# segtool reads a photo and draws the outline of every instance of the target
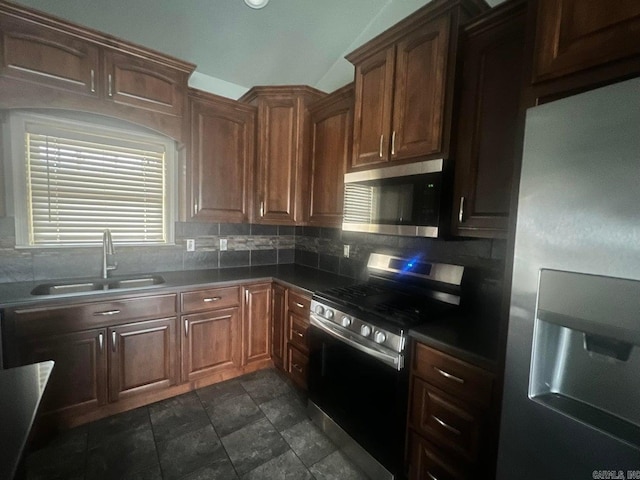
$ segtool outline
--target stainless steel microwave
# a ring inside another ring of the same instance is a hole
[[[348,231],[376,233],[395,235],[427,237],[437,237],[440,205],[440,197],[443,163],[442,159],[419,162],[345,174],[344,181],[345,187],[343,220],[342,229]]]

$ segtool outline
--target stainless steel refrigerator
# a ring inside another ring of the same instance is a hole
[[[497,478],[501,480],[572,480],[602,478],[640,478],[640,77],[528,109],[518,207]]]

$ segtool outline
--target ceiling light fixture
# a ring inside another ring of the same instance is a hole
[[[250,7],[254,9],[260,9],[264,7],[268,4],[269,0],[244,0],[245,4]]]

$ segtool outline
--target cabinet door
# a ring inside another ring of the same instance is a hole
[[[250,106],[211,96],[206,98],[200,96],[190,98],[191,126],[190,184],[192,206],[191,217],[219,222],[249,222],[249,207],[251,200],[254,152],[255,108]]]
[[[22,349],[21,364],[29,364],[53,359],[55,363],[40,409],[42,413],[59,412],[70,413],[81,413],[107,403],[107,356],[105,350],[107,346],[106,328],[73,333],[36,337],[25,342]]]
[[[245,303],[243,325],[243,346],[242,365],[252,362],[270,358],[271,334],[270,328],[271,314],[271,283],[266,283],[244,287]]]
[[[151,111],[181,117],[186,99],[186,74],[163,66],[154,62],[118,52],[107,50],[104,55],[105,59],[105,68],[104,89],[106,96],[117,104],[129,106]]]
[[[450,15],[445,15],[427,23],[405,37],[397,44],[396,57],[395,90],[393,109],[393,130],[391,136],[391,160],[403,160],[442,152],[445,123],[445,97],[448,85],[447,66],[449,45]]]
[[[353,125],[353,90],[351,86],[346,90],[341,90],[322,100],[322,107],[312,110],[311,115],[312,144],[311,161],[311,178],[309,224],[313,225],[331,227],[338,227],[342,224],[344,185],[344,175],[351,156],[351,152]]]
[[[267,97],[260,102],[259,109],[260,137],[258,173],[260,198],[258,200],[258,221],[262,223],[295,223],[295,210],[296,174],[299,143],[299,124],[298,99],[289,97]]]
[[[201,377],[209,375],[228,368],[240,366],[240,358],[239,350],[240,342],[240,324],[239,309],[236,307],[182,316],[182,363],[183,381],[191,381]]]
[[[410,433],[409,456],[409,480],[462,480],[476,477],[468,476],[460,467],[460,462],[452,458],[441,452],[426,440],[414,433]]]
[[[9,15],[0,15],[0,75],[37,83],[89,96],[98,96],[99,54],[98,46],[59,31],[19,20]]]
[[[589,68],[640,54],[640,3],[636,0],[617,0],[613,3],[609,0],[538,0],[533,81],[538,82],[585,70]]]
[[[273,310],[272,323],[272,342],[271,357],[275,365],[279,368],[284,369],[286,352],[285,347],[287,300],[287,289],[281,285],[275,284],[273,288]]]
[[[459,108],[452,224],[452,233],[456,235],[480,237],[505,237],[507,232],[518,126],[518,115],[522,73],[525,23],[524,4],[517,9],[504,12],[508,15],[493,19],[494,25],[480,25],[465,36],[463,48],[463,73]]]
[[[394,68],[395,48],[391,47],[371,56],[357,65],[355,69],[355,100],[353,146],[353,152],[350,168],[355,168],[388,161],[388,156],[390,142]]]
[[[177,351],[176,344],[176,317],[139,322],[108,328],[109,344],[109,400],[114,401],[150,391],[165,388],[175,384],[177,379],[176,370]]]

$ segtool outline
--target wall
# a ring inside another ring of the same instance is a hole
[[[116,260],[119,266],[113,274],[118,275],[167,271],[192,270],[290,263],[294,263],[294,227],[240,224],[194,223],[176,222],[176,245],[156,247],[120,247],[116,244]],[[0,283],[66,278],[99,276],[102,263],[102,247],[46,249],[15,249],[14,217],[0,218]],[[187,252],[185,245],[188,237],[196,240],[196,252]],[[228,250],[220,252],[218,248],[220,238],[228,238]]]

